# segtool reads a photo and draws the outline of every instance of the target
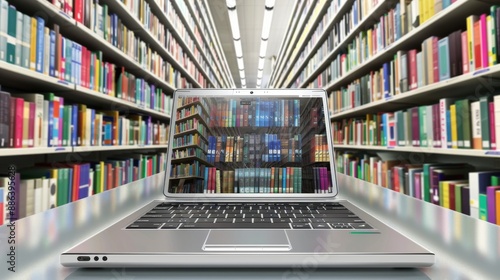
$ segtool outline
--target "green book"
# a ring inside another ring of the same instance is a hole
[[[100,164],[96,164],[95,166],[94,179],[93,177],[94,183],[94,191],[93,189],[94,194],[96,194],[100,193],[101,187],[101,179],[100,181],[101,173],[101,168]]]
[[[461,196],[461,191],[462,185],[458,184],[456,184],[455,187],[455,211],[462,213],[460,212],[462,212],[461,201],[462,201]]]
[[[472,148],[472,137],[471,122],[470,105],[470,101],[467,99],[459,100],[462,104],[461,108],[460,115],[462,119],[462,123],[463,139],[464,143],[463,148],[469,149]]]
[[[445,181],[440,181],[439,184],[439,195],[440,193],[439,205],[442,207],[444,207],[444,200],[443,183]]]
[[[479,196],[479,218],[482,220],[487,221],[488,216],[487,205],[487,195],[485,194],[480,193]]]
[[[496,5],[494,5],[490,7],[490,14],[492,21],[492,27],[490,31],[489,31],[493,37],[494,38],[496,39],[498,26],[496,26],[498,21],[496,17],[496,12],[497,10],[500,6]],[[489,46],[491,49],[492,56],[491,57],[493,64],[494,65],[498,63],[498,44],[500,44],[500,42],[498,42],[494,39],[491,46]]]
[[[70,146],[71,143],[69,138],[70,134],[71,126],[71,120],[70,116],[71,116],[70,110],[72,110],[72,106],[68,105],[64,105],[63,110],[63,126],[62,145],[65,146]]]
[[[481,126],[481,130],[482,146],[483,150],[490,149],[490,134],[489,127],[490,129],[489,116],[489,98],[486,96],[484,96],[480,98],[480,112]]]
[[[396,111],[395,113],[397,137],[397,145],[400,146],[404,146],[406,145],[405,130],[405,126],[404,115],[403,111]]]
[[[491,186],[500,186],[500,176],[492,176],[491,179]]]
[[[420,146],[423,147],[427,147],[429,146],[427,132],[428,134],[427,119],[427,110],[426,106],[420,106],[419,109],[419,114],[420,134]]]
[[[72,55],[73,43],[71,40],[67,39],[66,38],[65,50],[62,51],[65,51],[65,80],[69,82],[74,82],[72,70]]]
[[[8,14],[7,37],[6,60],[6,61],[11,64],[15,64],[16,46],[17,16],[17,12],[15,7],[10,5],[8,9]]]
[[[69,169],[67,168],[60,168],[62,169],[58,169],[58,176],[57,181],[58,185],[57,192],[57,206],[61,206],[67,203],[68,203],[68,197],[70,184],[69,183]]]
[[[109,28],[107,25],[108,21],[107,18],[109,17],[108,14],[108,6],[105,4],[103,4],[102,7],[102,12],[103,10],[102,17],[102,25],[104,37],[104,39],[108,41],[109,43],[109,36],[108,32]]]

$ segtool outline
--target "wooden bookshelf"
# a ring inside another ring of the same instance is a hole
[[[58,154],[69,153],[90,152],[107,151],[130,150],[148,150],[167,149],[169,145],[122,145],[120,146],[75,146],[53,147],[46,147],[24,148],[11,148],[1,149],[0,157],[19,156],[25,156],[43,154]]]

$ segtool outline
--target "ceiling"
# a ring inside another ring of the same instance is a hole
[[[265,0],[236,0],[236,7],[238,15],[245,71],[245,75],[247,88],[255,88],[257,77],[259,53],[265,4]],[[277,56],[283,39],[288,27],[288,23],[296,1],[294,0],[276,0],[274,8],[271,29],[267,49],[262,82],[262,88],[267,87],[268,81],[272,71],[271,61],[272,57]],[[215,24],[220,41],[234,81],[237,88],[241,87],[241,82],[229,20],[228,11],[225,0],[207,0]]]

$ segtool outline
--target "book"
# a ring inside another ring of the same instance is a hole
[[[0,148],[5,148],[10,147],[10,137],[11,130],[10,128],[11,116],[10,112],[11,108],[11,97],[10,93],[0,90]]]
[[[490,123],[489,104],[490,98],[487,96],[485,96],[480,98],[479,103],[480,109],[481,129],[482,149],[484,150],[491,149],[490,134]]]
[[[496,205],[500,203],[500,201],[496,200],[496,192],[500,190],[500,186],[489,186],[486,188],[487,204],[487,221],[491,223],[496,224],[497,220],[496,211]]]
[[[450,64],[449,43],[449,38],[447,37],[443,37],[445,38],[440,39],[438,44],[439,52],[439,81],[442,81],[450,78]]]
[[[500,106],[500,95],[496,95],[498,96],[494,96],[494,113],[495,133],[495,138],[497,142],[497,150],[500,150]]]
[[[479,172],[470,172],[468,176],[469,176],[470,200],[470,216],[476,218],[483,220],[487,220],[487,203],[486,196],[487,192],[487,187],[490,186],[492,176],[499,176],[500,172],[490,171],[483,171]]]
[[[15,64],[16,51],[16,47],[17,19],[17,11],[15,7],[9,4],[8,9],[8,14],[7,16],[8,20],[7,25],[6,56],[6,62],[13,64]]]
[[[7,1],[5,0],[0,0],[0,61],[7,61],[7,40],[8,34],[7,36],[8,29],[8,15],[9,5]]]
[[[481,120],[480,103],[481,102],[477,101],[471,103],[471,110],[472,132],[472,148],[475,149],[482,149],[482,138],[481,125],[482,123]]]

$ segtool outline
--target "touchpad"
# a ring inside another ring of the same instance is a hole
[[[276,229],[268,230],[230,230],[222,229],[220,230],[211,230],[208,234],[207,238],[203,246],[203,250],[208,251],[246,251],[251,252],[256,251],[260,252],[265,251],[291,251],[291,246],[285,230],[274,230]]]

